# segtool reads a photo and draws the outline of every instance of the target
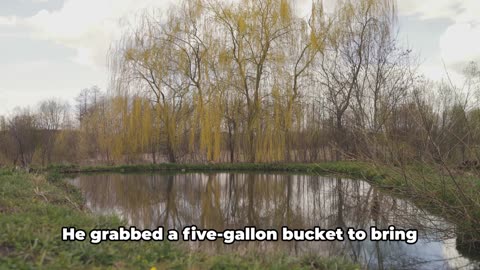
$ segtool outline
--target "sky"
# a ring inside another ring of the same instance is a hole
[[[108,85],[109,74],[107,64],[107,54],[110,46],[120,35],[127,19],[145,9],[156,8],[166,10],[175,0],[0,0],[0,115],[10,114],[16,106],[34,108],[42,100],[54,98],[73,103],[74,98],[83,89],[95,85],[104,90]],[[399,38],[402,44],[409,47],[418,58],[419,72],[433,80],[441,80],[448,73],[454,82],[460,83],[462,79],[461,71],[469,61],[480,61],[480,0],[398,0],[399,22]],[[295,0],[297,8],[300,12],[309,7],[309,0]]]

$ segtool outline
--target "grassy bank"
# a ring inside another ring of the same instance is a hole
[[[209,171],[240,172],[244,171],[253,172],[294,172],[318,174],[329,174],[336,173],[347,175],[351,177],[378,180],[385,176],[375,167],[370,164],[362,162],[327,162],[321,163],[302,164],[300,163],[282,164],[254,163],[235,163],[213,164],[168,164],[170,163],[158,164],[130,165],[100,166],[53,165],[39,171],[46,171],[52,173],[90,173],[109,172],[124,173],[147,172],[202,172]]]
[[[227,255],[209,256],[197,253],[193,254],[180,249],[176,246],[167,242],[104,242],[99,245],[91,245],[88,241],[78,242],[61,242],[61,226],[74,226],[87,231],[94,228],[115,228],[124,224],[118,218],[96,216],[83,209],[81,195],[78,190],[62,181],[51,181],[42,176],[5,172],[0,172],[0,251],[0,269],[358,269],[359,267],[339,259],[323,259],[311,257],[299,258],[291,258],[283,256],[266,257],[253,254],[246,256]]]

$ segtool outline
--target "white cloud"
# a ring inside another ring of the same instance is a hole
[[[42,59],[40,60],[26,60],[4,65],[0,65],[0,73],[2,77],[0,88],[0,115],[5,114],[17,107],[35,106],[39,101],[48,98],[60,98],[72,101],[80,89],[96,84],[105,90],[106,84],[105,72],[96,72],[85,66],[77,65],[73,65],[67,61],[56,61],[49,59]]]
[[[423,19],[429,19],[446,18],[451,19],[449,18],[455,17],[459,10],[458,6],[462,5],[463,2],[466,2],[470,0],[424,0],[420,1],[416,0],[399,0],[398,3],[399,12],[403,15],[412,16],[416,15]]]
[[[446,68],[442,65],[437,65],[425,64],[421,66],[420,66],[418,71],[430,80],[439,82],[443,80],[447,82],[451,81],[454,85],[462,85],[464,81],[464,76],[458,72],[454,70],[447,68]]]
[[[447,19],[451,22],[439,39],[439,45],[441,52],[440,56],[445,62],[448,69],[460,73],[467,63],[471,61],[480,61],[480,0],[424,0],[420,1],[416,0],[398,0],[399,10],[402,15],[418,16],[422,19],[426,20],[431,19]]]
[[[31,27],[34,36],[41,39],[50,40],[76,50],[77,56],[73,60],[81,64],[104,68],[106,63],[106,54],[112,42],[119,37],[121,30],[119,20],[137,13],[147,8],[162,8],[166,9],[170,6],[171,0],[66,0],[62,8],[51,12],[44,10],[29,18],[25,19],[25,23]]]
[[[442,52],[442,56],[446,63],[453,66],[458,66],[470,61],[480,61],[480,24],[460,23],[456,23],[456,24],[449,26],[440,39],[440,47]]]
[[[478,21],[478,14],[480,10],[480,1],[476,0],[424,0],[420,1],[416,0],[398,0],[398,4],[399,12],[403,15],[416,15],[423,19],[449,19],[456,22],[460,21],[464,22],[469,21]]]
[[[5,16],[0,16],[0,26],[15,26],[17,23],[17,18],[15,16],[3,17]]]

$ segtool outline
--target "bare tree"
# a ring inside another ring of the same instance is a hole
[[[67,118],[68,105],[59,101],[53,99],[49,99],[40,103],[37,116],[38,126],[40,130],[42,139],[41,152],[42,166],[51,163],[52,159],[52,153],[56,136],[57,136],[58,132],[65,122]]]
[[[8,125],[9,134],[13,139],[15,145],[15,149],[16,153],[15,158],[13,162],[15,166],[19,162],[22,167],[28,169],[32,162],[33,156],[40,142],[39,138],[38,129],[38,122],[34,114],[33,114],[27,109],[22,110],[17,108],[14,114],[9,120]]]

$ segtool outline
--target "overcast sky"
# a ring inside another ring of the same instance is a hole
[[[141,10],[151,7],[166,9],[173,0],[0,0],[0,114],[8,114],[15,106],[27,106],[34,107],[41,100],[52,97],[58,98],[71,102],[81,89],[95,85],[103,89],[107,86],[108,70],[106,66],[106,54],[111,43],[121,32],[120,19]],[[440,80],[445,74],[444,61],[453,80],[461,80],[460,71],[468,61],[480,61],[480,0],[399,0],[400,37],[403,43],[412,48],[422,64],[420,69],[429,79]],[[309,6],[309,0],[297,0],[299,10]]]

